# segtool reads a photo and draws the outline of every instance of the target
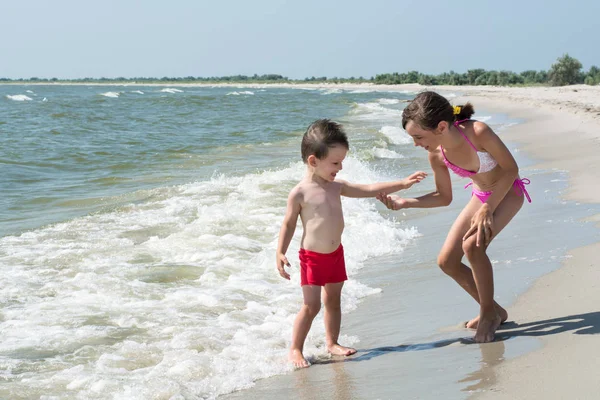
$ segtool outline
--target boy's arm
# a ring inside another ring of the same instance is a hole
[[[290,264],[285,255],[295,231],[297,221],[301,208],[300,202],[301,194],[297,188],[294,188],[290,193],[288,197],[286,211],[280,231],[276,254],[276,262],[279,273],[282,277],[289,280],[291,276],[284,270],[284,265],[289,267]]]
[[[401,190],[410,188],[414,184],[423,180],[428,175],[424,172],[418,171],[404,179],[396,181],[375,183],[371,184],[360,184],[352,183],[342,180],[336,180],[342,184],[341,195],[347,197],[360,198],[371,197],[375,197],[380,193],[392,193]]]
[[[383,192],[377,195],[377,199],[384,203],[388,209],[397,210],[404,208],[434,208],[449,205],[452,201],[452,188],[450,175],[448,170],[443,161],[440,151],[429,152],[429,161],[433,171],[436,190],[432,192],[416,198],[402,198],[396,195],[389,196],[387,192]]]

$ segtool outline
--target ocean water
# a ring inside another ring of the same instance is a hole
[[[291,283],[278,277],[273,257],[288,192],[304,174],[299,148],[302,133],[312,120],[327,117],[343,123],[352,144],[340,178],[359,183],[398,179],[420,169],[430,171],[423,150],[415,147],[400,127],[401,111],[412,93],[322,89],[125,86],[28,86],[4,85],[0,87],[0,191],[0,337],[0,398],[210,399],[252,387],[259,380],[293,373],[286,361],[293,319],[301,302],[297,256],[301,231],[299,225],[287,255],[293,265]],[[343,236],[349,279],[343,290],[342,308],[345,315],[359,313],[361,306],[395,286],[404,293],[403,318],[420,322],[406,331],[406,339],[417,341],[423,329],[434,331],[455,319],[456,301],[433,295],[434,311],[424,316],[406,304],[421,302],[423,287],[435,288],[441,275],[428,266],[458,208],[391,213],[373,199],[342,199],[347,225]],[[505,248],[494,260],[499,282],[515,280],[514,273],[501,273],[517,266],[560,259],[569,243],[556,239],[554,251]],[[320,315],[307,338],[306,353],[315,361],[328,359]],[[548,200],[540,217],[530,208],[530,217],[548,221],[561,205],[553,191],[546,196],[543,188],[529,190]],[[476,114],[500,132],[516,122],[494,113]],[[530,171],[551,185],[566,181],[559,171]],[[541,267],[534,272],[519,267],[523,284],[508,286],[520,291],[545,269]],[[342,342],[359,347],[370,341],[367,337],[342,331]],[[403,271],[388,280],[385,268],[402,259]],[[430,191],[433,184],[431,178],[410,190],[412,196]],[[582,212],[560,221],[575,226]],[[512,298],[515,293],[499,291],[499,295]],[[467,200],[467,190],[456,196]]]

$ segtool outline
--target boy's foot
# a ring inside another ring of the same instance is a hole
[[[495,317],[488,318],[484,317],[480,318],[478,325],[477,330],[474,337],[474,341],[478,343],[485,343],[492,342],[495,337],[494,335],[501,323],[501,317],[497,313]]]
[[[498,306],[500,305],[496,306],[496,311],[500,317],[501,319],[501,323],[505,323],[508,318],[508,314],[506,310],[500,306]],[[479,315],[471,320],[465,323],[465,327],[469,329],[477,329],[480,317]]]
[[[289,357],[289,361],[293,364],[295,368],[306,368],[310,366],[308,362],[304,357],[301,351],[297,350],[290,350]]]
[[[328,351],[333,355],[335,355],[348,356],[356,353],[357,351],[356,349],[342,346],[338,344],[335,344],[328,347]]]

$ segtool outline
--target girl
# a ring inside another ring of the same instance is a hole
[[[507,311],[494,301],[494,289],[492,265],[486,251],[492,239],[496,237],[518,212],[524,201],[524,194],[531,201],[524,185],[529,183],[529,179],[520,179],[518,167],[511,153],[489,126],[482,122],[470,120],[474,112],[472,104],[453,107],[444,97],[434,92],[428,91],[419,94],[403,111],[402,126],[413,139],[415,144],[428,151],[429,161],[433,170],[436,188],[433,192],[417,198],[402,198],[396,195],[379,194],[378,198],[390,209],[397,210],[404,208],[429,208],[449,205],[453,199],[449,170],[463,177],[471,178],[472,197],[452,225],[438,257],[438,265],[481,305],[479,316],[468,322],[466,327],[476,329],[475,341],[481,343],[493,341],[495,332],[501,323],[507,320]],[[471,269],[461,262],[464,254],[469,261]]]

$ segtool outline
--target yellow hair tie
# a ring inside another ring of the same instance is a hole
[[[453,114],[455,115],[459,115],[462,109],[462,107],[458,106],[453,106]]]

